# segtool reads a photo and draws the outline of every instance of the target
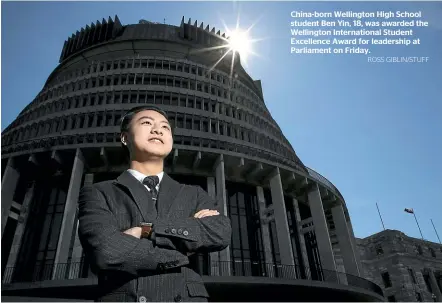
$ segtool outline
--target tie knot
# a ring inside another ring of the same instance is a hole
[[[155,175],[151,176],[147,176],[143,181],[143,184],[147,185],[151,190],[155,189],[156,187],[159,183],[159,177]]]

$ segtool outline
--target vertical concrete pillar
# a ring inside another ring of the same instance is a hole
[[[301,257],[304,264],[304,268],[306,276],[309,277],[309,273],[307,269],[309,268],[309,264],[307,251],[305,241],[304,235],[301,231],[302,226],[301,225],[301,219],[298,200],[295,198],[293,198],[293,205],[295,212],[295,217],[296,221],[295,225],[297,230],[296,231],[298,234],[299,242],[301,250]]]
[[[289,230],[286,210],[282,185],[280,174],[278,166],[273,172],[270,180],[270,184],[272,203],[274,208],[274,212],[279,248],[280,255],[282,264],[294,266],[294,260],[293,253],[291,245],[291,240]]]
[[[441,290],[442,292],[442,273],[440,272],[439,271],[439,275],[437,280],[439,288],[439,290]]]
[[[82,153],[80,149],[77,149],[74,161],[67,195],[62,223],[60,231],[58,244],[54,262],[56,264],[62,263],[67,265],[69,254],[70,246],[72,239],[74,227],[76,221],[77,209],[77,205],[84,167],[84,161]],[[53,279],[63,279],[65,278],[67,266],[58,265],[54,271]]]
[[[436,278],[432,269],[430,269],[429,272],[429,278],[432,290],[432,292],[436,297],[437,302],[442,302],[442,294],[438,284]]]
[[[83,266],[82,262],[83,249],[80,242],[78,234],[78,212],[77,212],[75,220],[74,233],[75,231],[74,237],[75,237],[73,249],[70,258],[71,259],[69,269],[69,279],[81,278],[81,270]],[[94,174],[85,174],[84,182],[83,186],[93,185]]]
[[[356,259],[356,251],[352,244],[351,233],[349,230],[345,216],[343,207],[340,203],[340,205],[336,206],[331,209],[333,218],[335,225],[336,233],[338,240],[340,251],[341,252],[346,273],[357,276],[360,276],[360,271]]]
[[[13,158],[9,158],[6,167],[2,180],[1,189],[1,229],[2,237],[4,231],[9,214],[10,210],[12,204],[15,191],[20,175],[19,171],[15,167],[15,161]]]
[[[219,252],[211,252],[210,255],[211,272],[209,273],[213,276],[218,276],[219,274],[219,270],[220,266],[219,261]],[[208,177],[207,180],[207,191],[210,197],[216,199],[216,193],[215,178],[213,177]]]
[[[353,251],[355,252],[355,257],[357,265],[359,269],[360,276],[362,277],[363,275],[363,268],[360,259],[360,255],[359,250],[357,245],[355,236],[353,230],[352,225],[350,217],[347,222],[347,226],[349,230],[351,238],[351,242],[353,247]]]
[[[221,204],[219,207],[222,213],[226,216],[228,216],[227,199],[226,193],[225,178],[224,161],[222,153],[218,158],[215,164],[215,171],[216,191],[216,195],[217,201]],[[230,275],[230,246],[219,252],[219,260],[221,265],[222,265],[220,273],[222,275]]]
[[[336,271],[336,267],[331,243],[328,229],[319,188],[317,183],[315,183],[308,193],[308,199],[314,225],[316,238],[322,266],[323,269],[329,270]]]
[[[5,272],[4,279],[11,279],[13,274],[13,270],[15,269],[17,259],[21,246],[23,237],[26,227],[27,220],[31,203],[34,195],[35,189],[35,181],[27,191],[24,198],[19,217],[18,222],[9,254],[7,262],[7,267],[11,269],[6,273]]]
[[[269,223],[264,220],[265,216],[264,213],[266,209],[266,205],[265,201],[263,188],[257,185],[257,193],[258,203],[260,218],[260,223],[262,239],[265,259],[267,275],[270,277],[275,277],[274,268],[274,262],[272,252],[272,247],[271,243],[269,227]]]

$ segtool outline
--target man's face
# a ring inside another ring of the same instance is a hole
[[[129,126],[129,131],[124,133],[122,137],[123,141],[126,141],[128,147],[131,152],[131,158],[141,160],[146,158],[146,156],[150,157],[155,156],[160,158],[164,158],[172,151],[173,142],[171,128],[166,118],[161,114],[153,110],[144,110],[135,114],[132,119]]]

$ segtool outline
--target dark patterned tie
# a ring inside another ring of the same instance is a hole
[[[146,176],[148,177],[144,178],[143,183],[145,185],[149,188],[152,195],[152,198],[155,202],[157,199],[158,192],[156,188],[156,187],[159,183],[159,177],[155,175],[151,176]]]

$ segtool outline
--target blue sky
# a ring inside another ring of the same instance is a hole
[[[2,2],[1,40],[2,56],[1,126],[3,130],[36,95],[43,86],[48,76],[57,65],[64,40],[73,33],[91,22],[117,14],[124,25],[136,23],[141,19],[178,25],[184,16],[223,31],[223,19],[228,26],[233,27],[239,12],[241,26],[246,27],[258,21],[251,31],[251,36],[266,39],[254,44],[253,49],[261,57],[249,57],[247,70],[252,78],[261,80],[266,105],[299,156],[306,165],[318,171],[336,185],[346,200],[357,237],[365,237],[383,229],[374,203],[378,202],[387,228],[400,230],[413,237],[420,237],[413,216],[402,211],[406,207],[415,209],[425,239],[438,242],[430,221],[431,217],[442,237],[442,97],[442,17],[442,5],[436,2],[364,2],[321,2],[311,3],[289,2],[46,2]],[[415,30],[415,35],[421,39],[421,45],[413,47],[397,46],[380,46],[372,48],[372,56],[430,56],[430,64],[369,64],[365,56],[290,55],[290,14],[291,10],[316,11],[349,10],[357,11],[394,10],[423,11],[423,19],[430,22],[429,28]]]

